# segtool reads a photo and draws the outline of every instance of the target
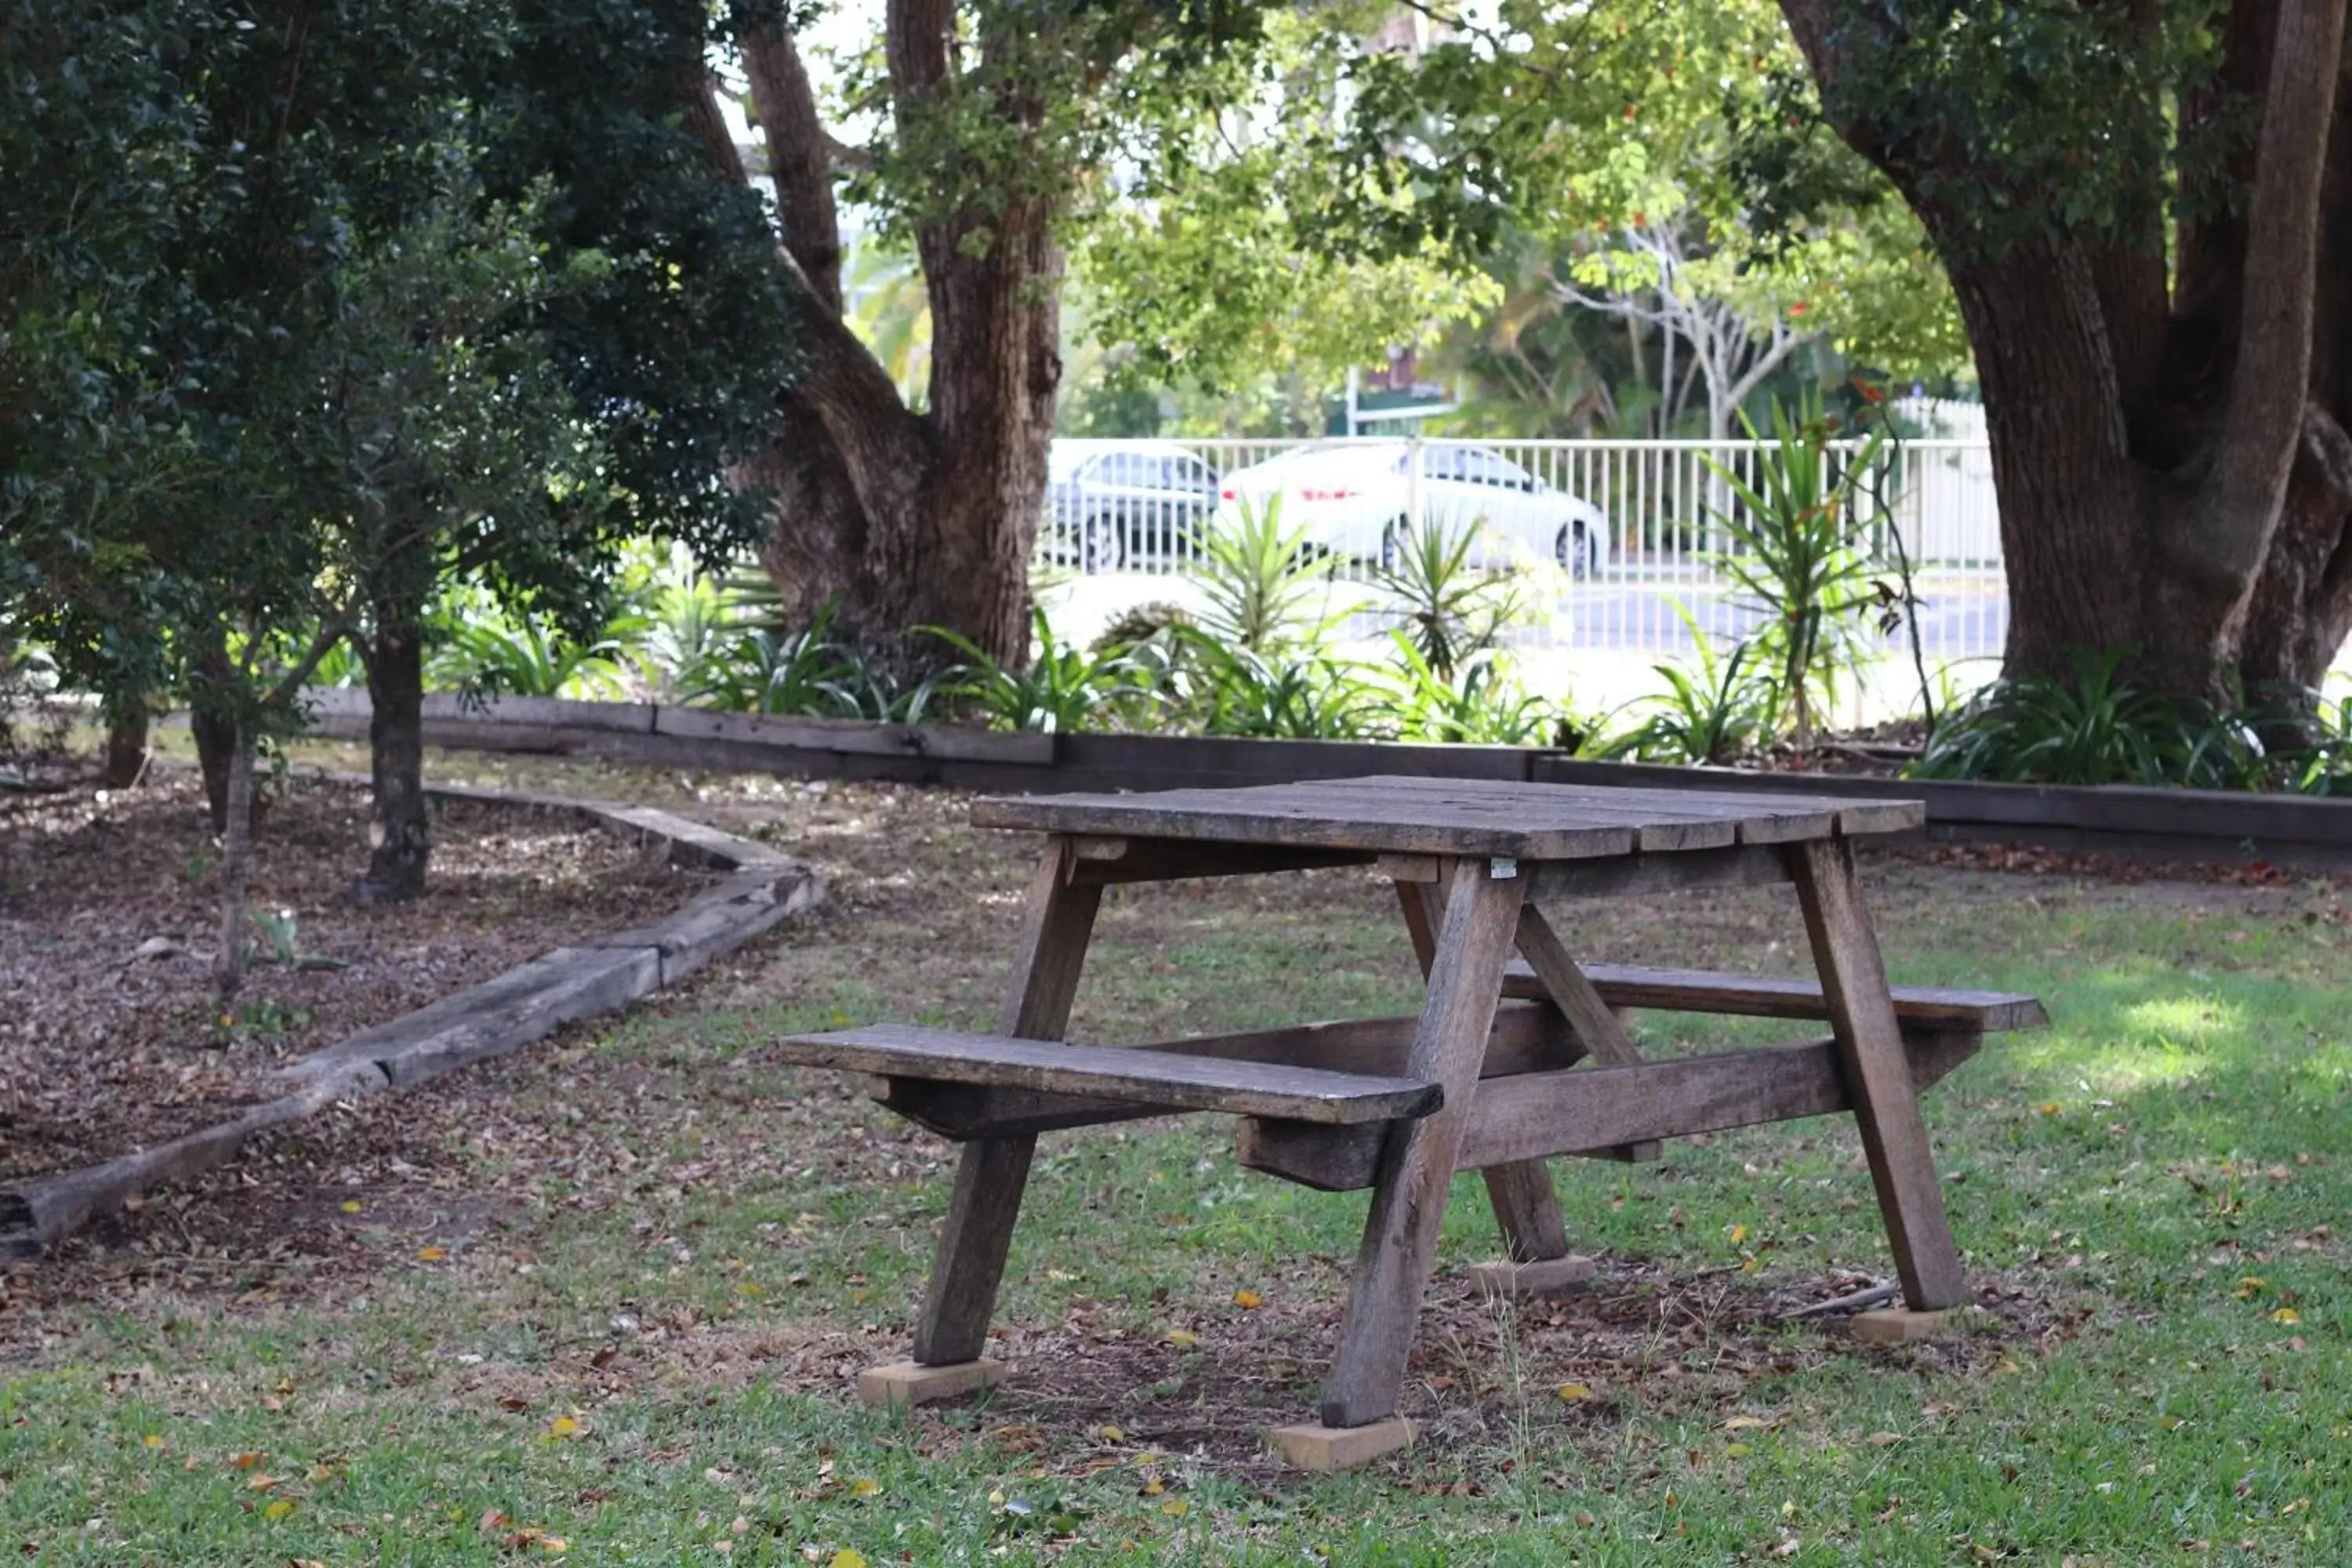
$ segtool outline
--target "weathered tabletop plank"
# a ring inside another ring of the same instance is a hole
[[[1275,844],[1397,854],[1454,855],[1562,860],[1709,848],[1908,830],[1924,822],[1924,806],[1910,801],[1854,801],[1475,780],[1377,776],[1274,785],[1110,795],[986,797],[973,805],[973,822],[984,826],[1206,842]]]
[[[1142,1051],[878,1024],[866,1028],[790,1037],[780,1042],[780,1055],[795,1063],[880,1075],[1105,1097],[1178,1109],[1274,1116],[1324,1124],[1352,1124],[1422,1115],[1436,1109],[1444,1099],[1438,1085],[1418,1079],[1337,1072],[1285,1064]]]

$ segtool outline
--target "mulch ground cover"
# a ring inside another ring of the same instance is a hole
[[[276,1092],[268,1075],[297,1057],[496,974],[583,935],[635,924],[683,901],[710,879],[667,867],[657,850],[563,817],[496,805],[457,804],[437,812],[430,890],[412,903],[362,909],[352,889],[366,860],[365,793],[346,785],[291,775],[276,783],[257,839],[251,885],[253,971],[233,1003],[217,999],[212,973],[219,944],[218,847],[192,773],[163,769],[135,791],[109,792],[82,784],[52,794],[0,795],[0,1183],[86,1164],[205,1127]]]

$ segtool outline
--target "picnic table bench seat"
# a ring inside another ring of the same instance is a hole
[[[1824,1021],[1831,1016],[1821,982],[1814,978],[1770,978],[1732,973],[1589,963],[1580,966],[1603,1001],[1611,1007]],[[2045,1026],[2049,1018],[2040,1001],[2029,995],[1975,990],[1895,986],[1890,992],[1897,1019],[1909,1030],[1930,1029],[2001,1033]],[[1549,993],[1526,960],[1514,960],[1505,970],[1504,995],[1542,1000]]]
[[[802,1065],[859,1071],[887,1079],[980,1086],[1111,1100],[1160,1110],[1215,1111],[1321,1125],[1350,1125],[1425,1115],[1444,1103],[1441,1085],[1411,1078],[1349,1072],[1257,1060],[1199,1057],[1166,1051],[1101,1047],[897,1025],[788,1037],[780,1046],[784,1058]]]

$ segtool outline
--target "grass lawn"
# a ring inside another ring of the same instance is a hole
[[[850,1080],[782,1068],[761,1045],[777,1031],[888,1016],[970,1026],[992,1016],[1033,845],[966,827],[958,797],[901,788],[730,782],[452,758],[444,773],[680,803],[816,858],[834,876],[833,901],[655,1010],[262,1143],[206,1183],[156,1197],[40,1268],[0,1274],[0,1552],[25,1561],[123,1564],[1083,1562],[1475,1563],[2352,1563],[2352,1290],[2345,1273],[2352,1210],[2352,925],[2334,884],[2098,880],[1878,858],[1864,868],[1895,979],[2036,992],[2055,1027],[1997,1040],[1926,1102],[1978,1306],[1941,1342],[1874,1350],[1790,1310],[1891,1271],[1852,1126],[1828,1120],[1685,1142],[1652,1166],[1558,1163],[1571,1232],[1602,1264],[1592,1292],[1516,1312],[1475,1300],[1459,1269],[1498,1250],[1477,1182],[1458,1184],[1405,1403],[1430,1437],[1405,1456],[1340,1478],[1301,1478],[1265,1457],[1258,1432],[1312,1411],[1365,1205],[1239,1172],[1223,1122],[1170,1120],[1045,1140],[997,1320],[1014,1378],[984,1403],[892,1416],[856,1405],[855,1370],[899,1355],[945,1194],[948,1147],[873,1109]],[[1338,872],[1120,892],[1109,901],[1072,1032],[1111,1040],[1411,1008],[1416,979],[1386,888]],[[1796,970],[1805,962],[1792,900],[1773,890],[1582,910],[1561,933],[1591,958]],[[1648,1016],[1636,1038],[1657,1053],[1770,1037],[1769,1026]]]

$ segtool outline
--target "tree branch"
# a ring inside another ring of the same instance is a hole
[[[836,317],[841,310],[841,241],[833,178],[837,145],[822,124],[811,82],[792,35],[780,25],[747,31],[742,39],[742,51],[754,109],[765,138],[768,171],[775,188],[785,246],[817,299]]]

